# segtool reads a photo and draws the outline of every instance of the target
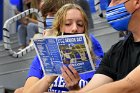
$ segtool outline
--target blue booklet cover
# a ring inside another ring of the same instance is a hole
[[[68,66],[70,63],[80,74],[88,72],[95,70],[95,69],[90,53],[89,49],[87,45],[86,39],[84,34],[78,34],[76,35],[72,35],[54,36],[48,36],[44,38],[34,39],[33,42],[34,46],[38,56],[41,63],[42,68],[44,72],[44,74],[55,75],[61,75],[61,70],[62,65],[64,65]]]

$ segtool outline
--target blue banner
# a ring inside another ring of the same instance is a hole
[[[2,35],[3,29],[2,31],[3,25],[3,0],[0,0],[0,40],[2,40]]]
[[[10,3],[13,5],[19,5],[20,4],[20,0],[10,0]]]
[[[89,4],[91,12],[91,13],[95,13],[96,11],[94,4],[95,6],[94,1],[95,0],[87,0]]]

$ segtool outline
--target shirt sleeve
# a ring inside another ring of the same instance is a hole
[[[93,50],[96,56],[101,57],[99,58],[103,58],[104,54],[103,50],[100,44],[97,39],[92,35],[94,34],[90,34],[90,38],[93,46]]]
[[[32,77],[36,77],[40,79],[43,77],[43,71],[41,67],[40,62],[37,56],[33,59],[33,60],[30,66],[28,73],[27,78]]]
[[[95,73],[96,74],[103,74],[107,76],[108,76],[114,80],[116,79],[116,73],[114,69],[112,67],[113,63],[112,65],[113,62],[109,59],[111,58],[112,48],[105,54],[105,55],[101,61],[98,68],[97,69]]]

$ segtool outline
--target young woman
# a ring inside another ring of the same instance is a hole
[[[84,86],[88,83],[89,79],[93,77],[94,72],[89,73],[80,75],[78,73],[70,64],[69,67],[71,71],[69,71],[67,67],[63,66],[62,69],[62,76],[57,77],[55,76],[44,76],[43,73],[38,57],[36,56],[31,65],[30,68],[28,75],[28,77],[24,87],[23,93],[42,93],[46,91],[59,93],[64,92],[69,90],[78,89]],[[59,9],[55,16],[55,17],[51,31],[51,35],[52,35],[56,36],[70,34],[68,35],[75,34],[85,34],[88,42],[89,47],[94,63],[96,63],[96,58],[98,57],[94,54],[94,50],[98,49],[97,48],[100,49],[97,54],[101,57],[103,56],[103,52],[101,47],[99,43],[97,43],[96,39],[90,34],[89,36],[88,29],[88,23],[86,14],[83,11],[80,6],[79,6],[75,4],[67,4],[65,5]],[[94,46],[94,42],[96,45],[96,49]],[[67,72],[68,74],[65,73]]]

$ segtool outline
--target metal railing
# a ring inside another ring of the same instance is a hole
[[[4,47],[8,52],[9,50],[10,55],[12,55],[12,56],[17,58],[20,57],[21,57],[29,52],[34,49],[33,44],[31,44],[22,50],[17,52],[13,50],[12,50],[11,46],[10,35],[10,25],[15,22],[24,17],[30,14],[35,13],[33,14],[37,17],[38,25],[38,29],[40,34],[41,32],[41,35],[44,29],[44,21],[41,13],[38,9],[32,8],[30,9],[20,13],[5,21],[3,28],[3,39]]]

